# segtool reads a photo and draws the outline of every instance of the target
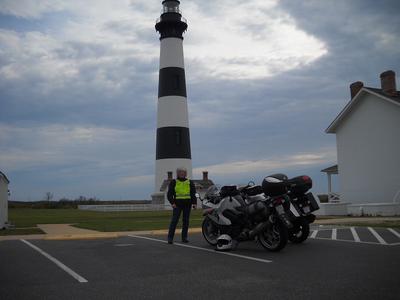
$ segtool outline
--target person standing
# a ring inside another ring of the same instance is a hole
[[[172,245],[174,237],[176,226],[179,221],[181,213],[183,213],[182,236],[182,242],[187,243],[189,242],[187,238],[188,234],[189,222],[191,208],[195,209],[197,202],[195,185],[191,180],[187,179],[187,170],[184,168],[178,168],[176,171],[177,179],[170,182],[168,189],[167,198],[173,208],[172,216],[169,228],[168,239],[168,243]]]

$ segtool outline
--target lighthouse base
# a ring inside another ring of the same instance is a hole
[[[151,193],[152,202],[150,202],[154,205],[164,205],[165,203],[165,193],[163,192],[156,192],[152,194]]]
[[[179,167],[187,169],[187,176],[190,180],[192,177],[192,164],[191,159],[177,158],[172,159],[164,159],[156,160],[155,189],[155,193],[160,192],[163,182],[168,179],[168,172],[172,172],[174,179],[176,176],[176,169]]]

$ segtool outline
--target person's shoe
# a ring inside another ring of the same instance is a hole
[[[173,241],[169,240],[168,239],[168,244],[173,244]]]
[[[187,239],[182,239],[182,242],[185,243],[189,243],[189,240]]]

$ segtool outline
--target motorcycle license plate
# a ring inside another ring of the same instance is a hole
[[[304,213],[309,213],[310,211],[310,207],[308,206],[304,206],[303,209]]]
[[[278,205],[277,207],[276,205],[276,210],[278,213],[279,214],[283,214],[284,213],[284,209],[282,205]]]

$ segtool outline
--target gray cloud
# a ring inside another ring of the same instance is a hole
[[[395,16],[399,7],[396,1],[383,1],[379,5],[374,1],[335,1],[334,5],[326,1],[253,1],[246,3],[222,1],[182,2],[182,8],[189,18],[189,30],[185,39],[186,71],[187,75],[193,161],[197,174],[206,166],[215,172],[213,177],[220,183],[244,182],[252,175],[255,180],[263,178],[263,169],[251,169],[256,165],[265,166],[265,172],[282,171],[290,174],[309,173],[317,180],[316,191],[325,190],[324,177],[318,172],[323,166],[334,162],[335,138],[322,132],[349,99],[348,83],[362,79],[367,85],[378,86],[378,74],[388,68],[400,71],[397,41],[399,21]],[[104,198],[147,198],[153,188],[154,144],[158,71],[158,40],[153,21],[159,12],[159,3],[132,2],[128,9],[118,2],[110,13],[107,2],[98,2],[98,10],[91,9],[90,3],[79,11],[74,0],[52,8],[48,6],[30,14],[18,7],[6,8],[0,5],[0,12],[35,20],[53,13],[67,12],[57,28],[52,25],[46,30],[13,30],[11,25],[0,31],[0,101],[5,109],[0,111],[0,167],[11,178],[15,197],[19,199],[38,198],[48,190],[55,191],[56,197],[86,194]],[[230,37],[241,41],[239,33],[249,33],[251,45],[260,52],[257,58],[253,54],[224,56],[223,50],[213,62],[216,69],[221,68],[223,76],[216,75],[209,69],[207,55],[225,39],[224,30],[213,36],[208,35],[213,25],[232,21],[235,29]],[[326,53],[318,57],[318,47],[309,47],[311,60],[303,60],[308,54],[297,56],[285,55],[273,57],[264,53],[272,49],[285,50],[287,37],[295,38],[288,47],[306,41],[326,48]],[[239,22],[240,16],[227,15],[227,5],[252,10],[252,22]],[[318,158],[301,166],[289,158],[311,155]],[[268,64],[269,76],[259,76],[259,68]],[[239,165],[250,172],[237,172],[229,167]],[[230,176],[218,172],[218,168],[230,171]],[[291,29],[279,34],[275,28]],[[253,67],[258,73],[245,72]],[[292,167],[287,164],[271,162],[292,162]],[[81,18],[84,12],[89,18]]]

